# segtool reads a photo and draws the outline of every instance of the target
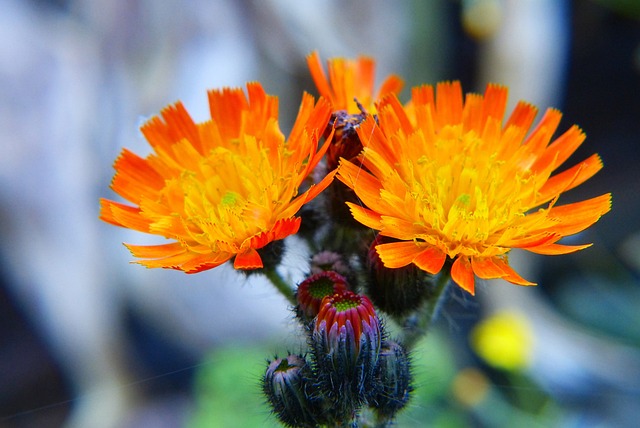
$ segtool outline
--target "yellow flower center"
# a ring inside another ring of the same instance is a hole
[[[443,249],[452,258],[459,254],[470,256],[491,256],[505,253],[509,249],[496,247],[499,235],[506,234],[511,236],[514,230],[508,231],[535,203],[535,176],[528,170],[499,155],[500,142],[495,139],[479,137],[474,131],[463,132],[462,125],[447,125],[440,130],[434,141],[419,141],[419,146],[429,148],[429,152],[417,157],[407,157],[406,171],[409,172],[406,182],[409,187],[408,194],[413,199],[414,211],[408,218],[419,219],[416,226],[425,230],[418,237]],[[419,131],[409,139],[425,139]]]
[[[248,150],[241,154],[224,147],[217,147],[204,157],[200,156],[199,161],[189,170],[184,171],[177,177],[170,181],[165,189],[164,197],[176,213],[184,213],[180,217],[190,237],[197,243],[210,250],[217,251],[222,242],[240,247],[246,239],[271,229],[277,220],[279,212],[297,195],[297,186],[292,179],[292,174],[281,174],[281,158],[272,159],[269,148],[260,147],[253,137],[245,137]]]

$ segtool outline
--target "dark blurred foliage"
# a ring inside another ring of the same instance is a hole
[[[42,338],[34,329],[20,309],[16,307],[4,284],[5,274],[0,269],[0,372],[3,376],[0,380],[0,428],[32,428],[57,426],[61,425],[69,414],[71,394],[59,368]]]
[[[640,233],[640,200],[637,193],[640,188],[640,123],[640,22],[631,15],[611,10],[603,5],[611,2],[595,2],[576,1],[573,10],[573,40],[566,87],[566,101],[562,108],[565,118],[584,128],[588,138],[573,157],[580,160],[595,152],[602,156],[606,168],[592,180],[587,188],[576,188],[567,194],[567,200],[579,200],[609,191],[613,193],[613,210],[598,223],[597,232],[585,231],[586,241],[596,243],[589,250],[562,257],[546,259],[542,268],[541,289],[562,312],[600,332],[612,335],[636,346],[640,346],[640,335],[636,327],[639,320],[637,309],[633,304],[640,296],[638,267],[628,264],[621,255],[622,245],[635,234]]]

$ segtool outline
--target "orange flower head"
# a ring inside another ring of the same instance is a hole
[[[375,102],[390,94],[398,94],[402,88],[403,82],[397,75],[388,76],[383,82],[377,94],[374,93],[375,75],[375,62],[373,58],[362,56],[355,60],[342,58],[333,58],[328,61],[328,67],[329,79],[324,71],[318,52],[314,51],[307,58],[308,66],[315,84],[321,96],[331,101],[333,110],[333,114],[326,133],[335,128],[332,145],[329,149],[327,155],[327,167],[330,171],[336,168],[340,157],[350,159],[358,155],[362,149],[356,130],[362,120],[366,117],[366,113],[376,114]]]
[[[459,82],[438,83],[435,96],[432,86],[413,88],[411,102],[404,106],[393,96],[384,98],[378,105],[378,123],[371,115],[358,127],[358,133],[365,146],[359,160],[365,168],[343,159],[337,177],[355,192],[364,205],[348,203],[354,219],[397,241],[378,245],[376,249],[385,267],[398,268],[412,264],[432,274],[439,273],[448,257],[452,261],[451,278],[462,288],[473,294],[475,276],[486,279],[501,278],[519,285],[536,285],[520,277],[508,264],[507,253],[513,248],[521,248],[536,253],[550,255],[564,254],[583,249],[590,245],[566,245],[558,243],[561,238],[583,231],[611,209],[611,194],[606,194],[576,203],[557,205],[559,196],[587,180],[603,167],[597,154],[561,172],[555,172],[585,140],[585,134],[575,125],[552,141],[562,113],[554,109],[548,109],[536,127],[530,130],[537,112],[534,106],[521,101],[504,124],[507,96],[507,88],[489,84],[484,95],[468,94],[464,100]]]
[[[323,69],[318,52],[314,51],[307,56],[307,63],[315,84],[320,94],[331,102],[334,110],[343,110],[348,114],[360,114],[363,107],[369,113],[375,114],[375,102],[381,99],[388,94],[398,94],[402,88],[403,82],[397,75],[390,75],[384,80],[377,94],[374,93],[375,75],[375,59],[361,55],[358,59],[334,58],[328,60],[328,78]]]
[[[248,83],[246,96],[242,88],[213,90],[208,93],[211,119],[201,123],[195,123],[180,102],[162,109],[161,117],[154,117],[141,128],[142,132],[154,151],[143,159],[125,148],[114,164],[116,172],[111,185],[112,189],[135,206],[102,199],[100,219],[112,224],[168,238],[175,242],[152,246],[126,245],[141,265],[152,268],[159,267],[175,269],[193,273],[215,267],[233,258],[235,269],[254,269],[264,267],[257,250],[273,241],[282,239],[297,232],[301,219],[295,216],[299,209],[329,185],[334,175],[329,174],[320,182],[299,193],[301,186],[325,153],[328,143],[318,148],[318,142],[331,114],[330,104],[321,98],[317,103],[311,95],[304,94],[295,123],[287,141],[278,124],[278,97],[267,95],[259,83]]]

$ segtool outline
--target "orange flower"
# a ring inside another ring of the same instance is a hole
[[[318,52],[314,50],[307,58],[307,63],[313,79],[320,94],[325,98],[331,101],[334,110],[344,110],[348,114],[359,114],[361,111],[355,100],[359,102],[368,112],[375,113],[375,102],[388,94],[398,94],[402,88],[403,82],[397,75],[388,76],[382,84],[378,93],[374,95],[375,71],[375,59],[363,56],[353,60],[342,58],[333,58],[328,61],[329,80],[324,72]]]
[[[358,138],[356,130],[360,123],[365,117],[365,112],[375,114],[375,102],[379,100],[386,95],[399,93],[404,83],[398,76],[392,75],[385,79],[378,93],[374,97],[375,61],[369,57],[360,57],[356,60],[340,58],[333,58],[328,61],[329,81],[324,73],[318,53],[313,51],[306,59],[313,79],[320,94],[332,102],[333,114],[326,134],[335,129],[333,143],[327,153],[327,166],[328,170],[336,169],[340,156],[350,160],[361,152],[362,146]]]
[[[259,83],[247,84],[248,100],[241,88],[216,90],[208,92],[211,120],[196,125],[180,102],[165,108],[161,117],[154,117],[142,127],[142,132],[155,151],[144,159],[125,149],[115,163],[116,173],[111,186],[114,191],[135,205],[131,206],[108,200],[101,200],[101,219],[112,224],[166,237],[176,242],[151,246],[126,245],[134,256],[141,258],[137,263],[152,268],[157,267],[170,268],[192,273],[216,267],[234,257],[234,268],[239,269],[256,269],[264,266],[257,250],[274,241],[298,232],[301,219],[294,216],[302,206],[320,193],[332,180],[333,174],[328,175],[320,182],[299,195],[300,187],[327,150],[328,143],[318,150],[318,140],[329,119],[331,113],[330,104],[321,98],[316,104],[312,96],[305,94],[295,123],[287,142],[280,129],[277,120],[278,97],[267,95]]]
[[[386,267],[399,268],[412,263],[431,274],[439,273],[447,258],[452,259],[451,277],[460,287],[474,294],[474,275],[484,279],[501,278],[519,285],[536,285],[520,277],[508,264],[507,253],[513,248],[521,248],[535,253],[551,255],[564,254],[583,249],[590,245],[566,245],[557,243],[562,237],[578,233],[595,223],[611,206],[611,194],[567,205],[556,205],[560,194],[583,183],[601,169],[603,163],[597,154],[564,171],[552,175],[585,139],[584,133],[575,125],[550,143],[561,118],[561,112],[548,109],[536,128],[529,132],[537,111],[534,106],[521,101],[503,126],[508,89],[490,84],[483,95],[469,94],[464,101],[460,83],[438,83],[436,98],[432,86],[413,88],[411,102],[403,107],[396,97],[386,97],[378,106],[378,126],[374,117],[368,117],[357,130],[365,147],[360,159],[366,170],[342,159],[338,178],[354,190],[365,206],[348,203],[354,218],[366,226],[399,241],[378,245],[376,249]]]

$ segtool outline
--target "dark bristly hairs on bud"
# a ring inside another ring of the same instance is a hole
[[[316,254],[311,258],[310,267],[311,273],[316,273],[324,271],[334,271],[346,278],[348,284],[353,292],[357,290],[353,286],[359,283],[359,276],[362,270],[359,264],[359,260],[347,260],[343,254],[329,250],[325,250]]]
[[[403,345],[397,342],[389,340],[384,340],[381,345],[378,363],[376,370],[376,388],[372,390],[373,393],[368,402],[373,408],[379,420],[391,421],[395,416],[408,402],[413,388],[412,384],[411,363],[409,355]]]
[[[317,316],[324,297],[330,296],[348,290],[347,280],[341,275],[332,271],[321,271],[321,272],[313,274],[299,284],[296,293],[297,306],[296,307],[296,314],[305,324],[311,321]]]
[[[365,264],[369,273],[366,285],[367,293],[378,308],[384,312],[394,317],[402,317],[419,308],[430,295],[434,284],[433,276],[412,264],[401,268],[394,269],[386,268],[380,259],[375,247],[383,243],[392,242],[392,239],[378,235],[371,245]]]
[[[367,393],[374,389],[375,373],[382,335],[383,335],[381,323],[368,297],[348,291],[324,298],[313,329],[310,335],[311,354],[319,389],[327,398],[336,422],[347,423],[355,418],[362,405],[367,403]]]
[[[316,254],[311,258],[310,269],[312,274],[319,273],[323,271],[333,271],[347,278],[352,274],[350,267],[341,254],[331,251],[325,250]]]
[[[314,392],[315,384],[312,370],[303,356],[291,354],[284,358],[277,358],[269,362],[262,384],[263,391],[271,407],[272,411],[285,426],[290,427],[312,428],[325,423],[322,417],[322,398]]]

